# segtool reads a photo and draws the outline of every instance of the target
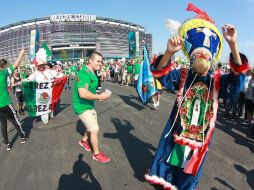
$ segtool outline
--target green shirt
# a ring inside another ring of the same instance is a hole
[[[23,79],[29,78],[28,77],[26,72],[23,72],[20,74],[22,78]]]
[[[135,63],[134,65],[135,69],[135,74],[140,74],[140,64],[139,63]]]
[[[10,96],[9,96],[7,80],[8,76],[12,74],[14,70],[12,65],[11,67],[10,65],[10,67],[6,69],[0,70],[0,108],[4,107],[10,104],[11,104]]]
[[[70,76],[70,71],[71,73],[70,68],[65,68],[64,73],[64,74],[68,76],[69,74]]]
[[[133,73],[133,65],[127,65],[127,73],[130,73],[128,74]]]
[[[86,66],[84,66],[78,73],[74,82],[73,95],[73,108],[75,113],[79,115],[83,113],[84,111],[89,110],[95,109],[95,100],[88,100],[80,97],[78,93],[78,88],[85,88],[85,86],[88,86],[88,91],[89,91],[94,94],[96,94],[96,90],[98,85],[98,80],[95,74]]]
[[[77,68],[76,70],[76,66],[72,66],[71,68],[71,72],[76,72]]]

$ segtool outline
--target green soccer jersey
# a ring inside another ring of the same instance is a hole
[[[130,73],[128,74],[133,73],[133,65],[127,65],[127,73]]]
[[[76,70],[76,66],[72,66],[71,68],[71,72],[76,72],[77,68]]]
[[[23,79],[29,78],[28,77],[26,72],[23,72],[20,74],[22,78]]]
[[[135,69],[135,74],[140,74],[140,64],[139,63],[135,63],[134,65]]]
[[[89,66],[84,66],[79,72],[76,77],[76,80],[74,81],[73,96],[73,108],[75,113],[79,115],[83,113],[84,111],[89,110],[95,109],[95,100],[89,100],[82,98],[81,99],[78,92],[78,88],[85,88],[85,86],[88,86],[88,91],[89,91],[94,94],[96,94],[96,90],[98,85],[98,80],[96,76],[88,67]]]
[[[10,96],[9,96],[7,80],[8,76],[12,74],[14,70],[12,65],[11,67],[10,65],[10,67],[6,69],[0,70],[0,108],[5,107],[7,105],[11,104]]]

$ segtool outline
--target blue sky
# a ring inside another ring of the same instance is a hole
[[[192,13],[185,11],[188,2],[191,2],[208,13],[215,21],[217,25],[220,29],[223,24],[228,23],[235,25],[238,31],[238,42],[240,51],[246,54],[253,66],[254,64],[254,0],[224,0],[218,1],[204,0],[200,1],[196,0],[191,1],[181,0],[176,1],[164,0],[158,0],[154,1],[150,0],[72,0],[45,0],[41,1],[29,0],[18,0],[6,1],[2,0],[1,5],[2,8],[0,12],[0,26],[4,26],[15,22],[38,17],[48,16],[52,14],[74,13],[87,14],[92,14],[99,16],[118,19],[135,23],[144,26],[147,32],[151,33],[153,36],[153,52],[156,53],[165,51],[167,41],[171,34],[165,26],[165,20],[169,18],[182,22],[186,19],[195,15]],[[223,61],[228,60],[229,48],[225,42],[221,59]]]

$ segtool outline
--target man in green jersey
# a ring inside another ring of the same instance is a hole
[[[74,62],[70,68],[71,74],[70,72],[71,76],[71,79],[74,80],[76,73],[77,67],[75,63]]]
[[[25,143],[27,138],[25,133],[19,121],[16,111],[13,106],[12,106],[10,97],[8,92],[7,81],[8,76],[12,74],[14,70],[15,69],[20,65],[21,61],[22,58],[25,53],[25,49],[22,49],[14,65],[7,67],[7,61],[4,59],[0,59],[0,114],[1,130],[4,144],[6,144],[6,150],[10,150],[12,145],[10,143],[8,139],[7,124],[7,119],[13,124],[18,132],[18,133],[21,138],[21,143]]]
[[[100,94],[96,94],[96,89],[98,85],[98,80],[95,74],[96,71],[100,70],[102,62],[102,55],[98,52],[93,52],[88,60],[88,64],[83,67],[78,73],[74,82],[73,95],[73,106],[74,112],[78,115],[85,126],[86,130],[84,137],[79,142],[80,145],[85,148],[86,151],[91,151],[91,146],[90,148],[89,142],[91,143],[93,151],[93,159],[102,163],[110,162],[110,158],[105,155],[99,151],[99,147],[98,138],[99,128],[97,120],[97,114],[95,110],[95,100],[105,100],[109,98],[111,94],[106,92]]]
[[[134,81],[135,87],[137,84],[137,82],[140,72],[141,61],[137,60],[136,61],[134,65]]]
[[[125,86],[132,85],[133,76],[133,72],[134,68],[133,70],[134,65],[133,64],[133,60],[131,60],[127,65],[127,85]]]

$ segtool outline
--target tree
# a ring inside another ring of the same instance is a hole
[[[68,50],[61,50],[60,53],[60,58],[65,61],[67,61],[69,58],[67,51]]]

